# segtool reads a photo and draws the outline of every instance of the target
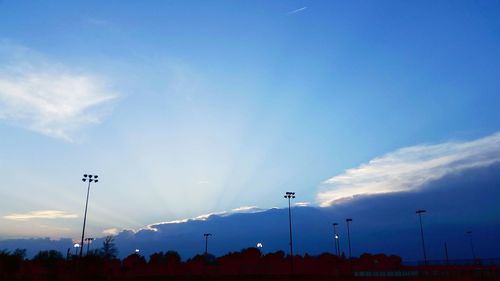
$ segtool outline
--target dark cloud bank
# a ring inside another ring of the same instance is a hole
[[[359,196],[354,199],[328,208],[308,207],[295,207],[292,211],[294,226],[294,243],[296,254],[315,254],[334,251],[332,222],[340,222],[341,249],[347,253],[345,218],[352,218],[351,233],[353,255],[358,255],[364,252],[394,254],[402,256],[407,261],[421,259],[421,245],[418,219],[414,210],[425,209],[429,212],[424,215],[424,229],[429,259],[444,259],[444,242],[448,243],[449,259],[471,258],[471,252],[468,239],[465,232],[469,230],[473,231],[476,255],[483,258],[500,256],[500,164],[487,167],[469,170],[460,174],[454,174],[428,184],[417,191],[368,196]],[[224,216],[212,215],[205,221],[190,220],[184,223],[151,225],[158,231],[145,229],[137,232],[123,231],[116,236],[116,243],[122,257],[132,253],[137,247],[145,257],[157,251],[176,250],[185,259],[204,251],[203,233],[209,232],[214,234],[209,243],[209,252],[219,255],[253,246],[260,242],[264,245],[263,252],[270,252],[280,250],[288,251],[288,218],[286,209],[272,209],[256,213],[238,213]],[[73,244],[69,238],[55,241],[43,239],[0,240],[0,249],[27,248],[30,256],[42,249],[56,249],[64,253]],[[97,240],[93,247],[101,246],[102,240]]]

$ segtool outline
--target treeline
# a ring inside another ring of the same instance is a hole
[[[183,262],[176,251],[161,252],[153,254],[147,259],[136,252],[121,260],[116,258],[116,249],[109,244],[98,250],[92,251],[82,257],[75,255],[65,256],[60,252],[52,250],[39,252],[31,259],[26,259],[26,251],[20,249],[10,252],[5,250],[0,252],[0,280],[65,280],[69,281],[76,280],[181,280],[203,278],[223,279],[227,278],[243,280],[261,280],[265,277],[272,279],[288,278],[291,271],[291,258],[282,251],[263,255],[258,248],[249,248],[236,252],[232,252],[220,257],[215,257],[209,254],[205,255],[197,255]],[[321,280],[335,276],[351,277],[354,270],[371,270],[384,271],[397,270],[401,268],[401,260],[398,256],[375,255],[365,254],[353,259],[348,259],[328,254],[324,254],[317,256],[293,256],[293,268],[295,276],[310,276],[309,280]]]

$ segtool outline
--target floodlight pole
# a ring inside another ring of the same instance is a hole
[[[76,242],[73,246],[75,250],[75,255],[79,254],[78,253],[78,248],[81,246],[77,243]]]
[[[352,219],[351,218],[347,218],[346,220],[348,235],[348,240],[349,254],[349,258],[350,260],[352,256],[351,247],[350,230],[349,224],[350,226],[350,222],[352,222]]]
[[[334,243],[335,253],[337,256],[341,256],[340,255],[339,238],[336,227],[337,227],[338,223],[333,223],[334,235]]]
[[[87,241],[87,251],[86,255],[87,255],[89,254],[90,244],[95,238],[88,237],[84,239],[86,240],[84,241]]]
[[[284,198],[286,198],[288,199],[288,203],[289,227],[289,236],[290,256],[290,266],[291,274],[295,273],[294,272],[294,270],[293,257],[294,257],[293,252],[293,246],[292,231],[292,227],[291,208],[291,199],[294,199],[295,197],[295,192],[286,192],[284,196]]]
[[[90,175],[84,174],[82,180],[84,182],[88,181],[88,186],[86,198],[85,210],[84,215],[84,219],[82,233],[81,239],[80,250],[79,256],[82,257],[83,253],[84,239],[85,232],[86,220],[88,204],[89,195],[90,189],[90,185],[93,180],[96,184],[98,182],[97,178],[99,177],[96,175]]]
[[[419,216],[420,228],[421,235],[422,245],[424,260],[424,264],[427,265],[427,260],[425,244],[424,237],[422,222],[422,214],[426,212],[426,210],[417,210],[416,213]]]
[[[205,258],[208,254],[208,237],[213,235],[210,233],[206,233],[204,234],[205,240]]]

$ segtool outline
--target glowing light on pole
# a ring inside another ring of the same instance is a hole
[[[75,250],[75,255],[79,254],[78,253],[78,248],[82,247],[79,245],[81,244],[75,243],[73,246]]]
[[[338,256],[340,256],[340,251],[339,236],[337,232],[337,229],[338,223],[333,223],[334,235],[334,240],[335,254]]]

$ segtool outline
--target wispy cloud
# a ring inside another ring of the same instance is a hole
[[[208,220],[212,216],[228,216],[232,214],[239,213],[257,213],[262,212],[267,210],[263,209],[253,206],[243,206],[241,207],[235,208],[229,211],[214,212],[197,216],[193,218],[168,221],[160,222],[148,225],[144,229],[155,231],[158,231],[158,226],[164,224],[174,224],[185,223],[191,221],[204,221]]]
[[[416,190],[428,183],[454,173],[459,173],[467,169],[489,166],[500,161],[500,132],[474,141],[450,142],[432,145],[421,145],[403,148],[370,161],[357,168],[347,170],[343,173],[326,180],[323,184],[322,191],[316,196],[321,206],[328,206],[336,202],[347,200],[357,195],[365,195]]]
[[[10,54],[16,58],[0,68],[0,119],[15,125],[49,136],[71,141],[84,125],[100,123],[107,110],[104,106],[116,98],[116,94],[111,91],[107,83],[101,78],[89,73],[73,71],[60,64],[41,58],[39,54],[31,56],[31,50],[24,48],[0,48],[0,56],[6,56]]]
[[[311,205],[310,202],[297,202],[293,205],[295,206],[300,207],[306,207]]]
[[[303,11],[307,9],[307,7],[305,6],[300,8],[287,12],[289,13],[286,14],[290,15],[298,13]]]
[[[5,219],[19,221],[27,221],[37,219],[68,219],[75,218],[79,217],[75,214],[69,214],[63,211],[55,210],[41,210],[37,211],[33,211],[25,213],[13,213],[2,217]]]
[[[114,235],[118,234],[120,230],[117,228],[110,228],[103,230],[103,234],[108,235]]]

